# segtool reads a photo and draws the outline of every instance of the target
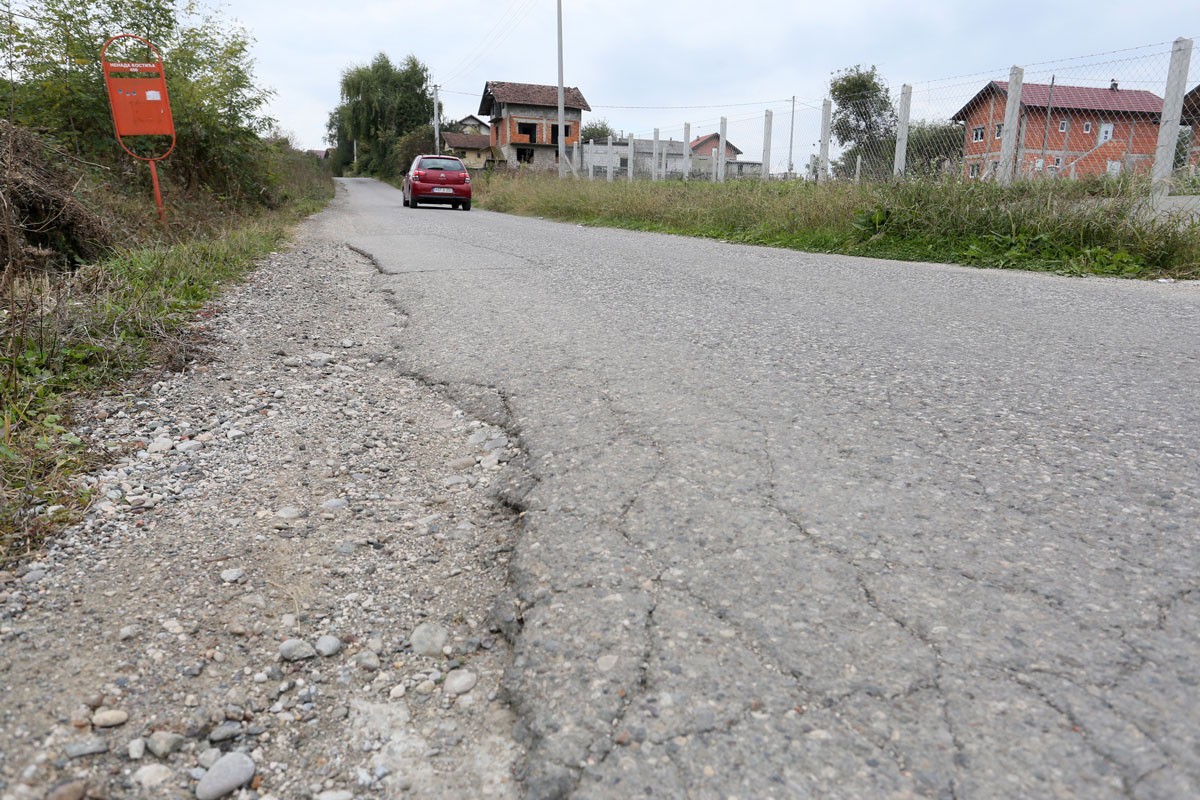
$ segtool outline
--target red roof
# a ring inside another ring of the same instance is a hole
[[[449,148],[467,150],[469,149],[480,150],[490,147],[490,138],[488,134],[470,134],[451,132],[442,132],[442,139]]]
[[[486,83],[478,113],[494,116],[495,103],[506,103],[522,105],[558,107],[558,85],[541,85],[490,81]],[[564,107],[568,108],[592,111],[579,89],[574,87],[564,87]]]
[[[706,155],[713,149],[719,146],[720,137],[719,133],[712,133],[699,137],[691,142],[689,146],[694,154],[699,146],[711,143],[702,151],[701,155]],[[725,144],[739,155],[743,152],[727,139]]]
[[[1101,88],[1026,83],[1022,85],[1021,98],[1022,105],[1031,108],[1049,108],[1065,110],[1098,111],[1150,115],[1161,115],[1163,99],[1151,92],[1140,90]],[[994,92],[1007,97],[1008,81],[992,81],[950,119],[965,120],[971,108],[983,100],[987,93]]]

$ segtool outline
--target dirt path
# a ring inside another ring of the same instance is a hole
[[[112,453],[110,467],[88,478],[97,497],[85,521],[50,543],[39,560],[0,574],[0,793],[3,800],[31,798],[204,798],[513,797],[522,748],[511,736],[514,721],[497,689],[509,651],[489,616],[505,579],[516,519],[489,491],[519,452],[503,431],[466,417],[432,389],[398,373],[392,359],[392,336],[405,321],[371,285],[376,272],[366,260],[347,250],[302,237],[293,249],[271,256],[249,280],[225,293],[204,324],[214,357],[136,393],[103,398],[79,433]]]

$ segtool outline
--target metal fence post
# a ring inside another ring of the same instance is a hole
[[[613,138],[610,133],[607,138],[607,175],[606,180],[611,183],[614,178],[614,155]]]
[[[894,157],[893,172],[895,177],[903,177],[906,167],[906,156],[910,119],[912,86],[908,84],[902,85],[897,133],[896,146]]]
[[[1023,69],[1018,66],[1012,66],[1008,86],[1008,94],[1003,125],[999,170],[996,178],[1001,185],[1010,185],[1014,178],[1019,135],[1021,131],[1021,97],[1023,81]],[[985,130],[985,136],[989,133]]]
[[[1152,173],[1151,200],[1156,209],[1169,194],[1173,179],[1175,155],[1179,137],[1181,116],[1193,44],[1192,40],[1181,37],[1174,42],[1166,86]]]
[[[726,177],[726,161],[727,139],[727,120],[724,116],[720,118],[719,139],[719,145],[720,151],[718,155],[719,167],[717,182],[724,182]]]
[[[761,174],[762,181],[768,180],[770,176],[770,160],[772,129],[773,112],[769,109],[765,111],[764,126],[764,137]]]
[[[831,132],[832,106],[832,99],[826,98],[822,104],[822,115],[819,163],[820,172],[817,176],[818,182],[826,182],[829,177],[829,156]]]
[[[684,143],[683,180],[687,182],[691,169],[691,159],[692,155],[691,148],[690,123],[684,123]]]

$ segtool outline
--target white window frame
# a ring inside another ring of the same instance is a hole
[[[981,164],[977,163],[971,163],[969,166],[969,178],[976,178],[980,176],[981,170]]]
[[[1090,134],[1093,129],[1093,123],[1090,121],[1085,121],[1083,127],[1083,132],[1086,134]]]
[[[1098,144],[1103,144],[1113,140],[1115,133],[1115,127],[1114,123],[1100,123],[1100,128],[1098,136]]]
[[[1058,169],[1062,167],[1062,157],[1054,157],[1054,161],[1053,164],[1054,168]]]
[[[972,142],[976,143],[979,142],[983,142],[985,137],[985,127],[979,126],[972,128]]]
[[[1059,132],[1064,133],[1068,132],[1069,126],[1069,120],[1065,119],[1061,119],[1059,123]]]
[[[994,139],[1001,139],[1002,135],[1003,123],[998,123],[995,126]]]

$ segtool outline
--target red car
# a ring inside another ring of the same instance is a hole
[[[403,181],[403,204],[415,210],[420,203],[450,205],[455,209],[461,208],[467,211],[471,209],[472,192],[469,172],[460,159],[451,156],[421,155],[415,158]]]

